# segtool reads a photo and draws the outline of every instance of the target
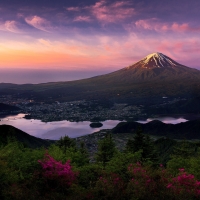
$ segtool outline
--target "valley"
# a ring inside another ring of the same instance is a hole
[[[74,101],[70,102],[57,103],[27,106],[20,106],[20,107],[25,113],[29,113],[24,117],[27,119],[39,119],[45,122],[54,121],[68,120],[71,121],[95,121],[116,120],[123,120],[128,119],[137,118],[137,116],[143,117],[147,117],[145,113],[143,113],[143,109],[142,106],[132,106],[125,104],[115,104],[107,106],[100,104],[96,101]]]
[[[107,74],[86,79],[78,80],[74,81],[36,84],[25,84],[21,85],[0,83],[0,102],[12,106],[16,106],[24,113],[28,114],[26,118],[40,119],[45,122],[52,121],[66,120],[75,121],[89,121],[118,120],[126,120],[128,121],[151,117],[157,115],[192,114],[200,114],[200,71],[185,66],[178,63],[162,53],[152,53],[134,64],[117,71]]]
[[[59,102],[57,101],[53,103],[38,102],[34,102],[30,100],[22,99],[15,99],[15,97],[11,98],[6,103],[9,105],[14,105],[18,110],[13,110],[13,113],[26,113],[25,119],[36,119],[44,121],[42,122],[60,121],[65,120],[72,121],[94,121],[117,120],[136,121],[134,120],[144,119],[161,115],[169,115],[198,114],[198,110],[196,104],[194,112],[188,112],[184,109],[184,105],[189,101],[185,98],[171,98],[165,97],[152,99],[151,101],[145,102],[141,100],[136,102],[124,103],[114,103],[116,102],[106,100],[104,101],[93,100],[89,101],[84,100],[67,102]],[[0,112],[0,113],[6,115],[5,111]],[[3,100],[0,98],[0,102],[6,102]],[[192,111],[191,106],[189,111]]]
[[[64,82],[57,82],[37,84],[24,84],[20,85],[5,83],[0,83],[0,102],[5,107],[18,108],[17,112],[25,113],[25,119],[41,120],[43,122],[60,122],[64,120],[71,122],[83,122],[87,121],[94,122],[102,122],[108,120],[116,120],[134,123],[134,121],[162,116],[173,116],[194,115],[197,120],[200,112],[200,71],[195,69],[190,68],[178,63],[162,53],[153,53],[148,55],[136,63],[117,71],[107,74],[86,79]],[[6,114],[4,110],[0,110],[0,114]],[[154,129],[152,126],[150,129]]]

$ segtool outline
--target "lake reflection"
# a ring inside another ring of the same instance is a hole
[[[147,123],[154,120],[158,120],[164,122],[162,123],[171,124],[176,124],[188,121],[189,120],[183,119],[185,118],[180,118],[166,117],[160,117],[156,118],[149,118],[146,120],[140,120],[136,122],[142,123],[145,124],[143,123]]]
[[[58,121],[50,122],[44,123],[46,122],[41,122],[41,120],[35,120],[33,119],[29,120],[22,118],[26,115],[22,114],[17,114],[19,115],[12,116],[8,116],[4,118],[1,118],[0,125],[4,124],[11,125],[31,135],[44,139],[53,139],[55,140],[60,139],[61,136],[63,136],[67,135],[72,138],[78,137],[84,135],[93,133],[102,129],[111,129],[115,127],[120,121],[116,120],[109,120],[102,122],[103,126],[100,128],[92,128],[89,126],[91,122],[87,121],[81,122]]]
[[[92,128],[89,126],[91,122],[88,121],[80,122],[58,121],[50,122],[45,123],[40,120],[31,119],[31,120],[24,119],[25,114],[18,114],[18,115],[1,118],[0,125],[4,124],[11,125],[31,135],[44,139],[52,139],[56,140],[61,138],[59,137],[67,135],[72,138],[73,138],[96,132],[102,129],[111,129],[115,127],[120,121],[116,120],[109,120],[102,122],[103,126],[100,128]],[[161,118],[150,118],[146,120],[140,120],[136,122],[143,123],[147,123],[153,120],[159,120],[165,123],[169,123],[174,124],[189,121],[183,118],[163,117],[159,117]]]

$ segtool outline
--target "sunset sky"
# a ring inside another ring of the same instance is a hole
[[[126,0],[122,1],[108,0],[19,0],[0,0],[0,82],[27,83],[37,83],[53,81],[64,81],[89,77],[114,71],[127,66],[136,62],[152,52],[161,52],[184,65],[195,68],[200,69],[200,0],[194,0]]]

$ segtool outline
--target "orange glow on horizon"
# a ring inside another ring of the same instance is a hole
[[[0,63],[0,68],[18,68],[35,69],[39,69],[42,67],[48,69],[72,69],[74,70],[91,68],[91,66],[101,66],[106,69],[106,64],[108,67],[108,57],[106,56],[91,56],[93,57],[78,55],[71,55],[58,52],[37,52],[21,50],[11,50],[8,52],[1,52]]]
[[[153,52],[161,52],[170,57],[176,61],[189,67],[194,66],[198,59],[193,59],[199,55],[199,38],[190,39],[183,41],[171,38],[171,40],[165,39],[161,41],[153,38],[148,39],[148,45],[146,40],[131,34],[122,40],[110,37],[101,36],[90,39],[95,42],[87,44],[83,42],[74,40],[54,41],[39,39],[27,42],[21,41],[16,42],[12,40],[6,40],[0,44],[0,69],[30,69],[57,70],[57,69],[78,71],[79,70],[93,70],[91,71],[100,70],[114,71],[133,64],[149,54]],[[88,37],[82,39],[87,41]],[[186,51],[187,47],[189,47],[189,51]],[[174,49],[176,53],[173,52]]]

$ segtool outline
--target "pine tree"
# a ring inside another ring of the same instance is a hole
[[[141,127],[140,126],[136,132],[135,136],[133,138],[133,151],[136,152],[140,150],[140,149],[144,149],[145,143],[145,137],[142,131]]]
[[[125,151],[126,152],[134,153],[134,144],[133,139],[131,139],[129,138],[126,144]]]
[[[76,145],[75,141],[67,136],[63,136],[65,137],[61,137],[60,140],[57,141],[57,145],[62,149],[65,154],[67,152],[65,151],[69,148],[74,148],[72,149],[76,150]]]
[[[85,163],[89,163],[89,155],[85,144],[82,140],[80,144],[80,149],[79,150],[82,156],[82,158],[84,162]]]
[[[133,137],[133,139],[129,139],[126,145],[126,151],[131,152],[129,153],[134,153],[142,149],[143,149],[144,145],[144,140],[145,136],[142,133],[141,127],[139,127]]]
[[[157,163],[158,161],[158,154],[156,150],[154,142],[152,140],[149,135],[145,135],[144,140],[143,150],[142,157],[146,160],[152,161],[153,163]]]
[[[172,157],[176,157],[189,158],[192,156],[195,156],[193,155],[197,154],[197,145],[193,143],[192,144],[188,142],[185,140],[178,145],[174,147]]]
[[[127,143],[125,148],[125,152],[127,152],[134,153],[139,151],[142,150],[142,155],[141,162],[146,161],[150,161],[155,162],[159,159],[158,158],[153,141],[151,139],[149,136],[150,135],[144,135],[142,132],[142,131],[141,127],[139,127],[134,136],[133,139],[129,139]]]
[[[111,134],[107,134],[109,135],[106,135],[104,139],[99,141],[98,144],[98,151],[96,155],[96,160],[102,163],[104,169],[105,167],[107,162],[111,160],[114,155],[116,151],[115,143],[114,142],[112,138]]]

